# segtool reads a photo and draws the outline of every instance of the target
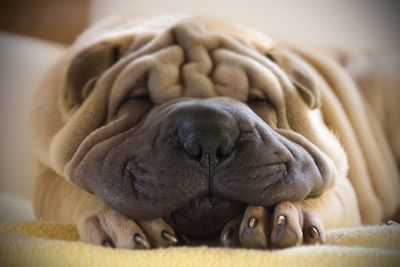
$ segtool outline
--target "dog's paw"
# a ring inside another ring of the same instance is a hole
[[[179,242],[174,230],[166,223],[161,218],[148,221],[136,222],[111,209],[107,208],[83,220],[77,224],[78,231],[81,241],[88,243],[111,247],[135,249],[142,249],[162,247],[177,245]]]
[[[301,244],[322,244],[325,240],[325,236],[324,229],[320,220],[311,210],[297,203],[286,202],[282,202],[273,209],[266,208],[261,206],[248,206],[245,211],[243,216],[237,218],[229,222],[224,228],[221,234],[221,244],[226,247],[262,248],[260,249],[271,248],[284,248],[294,246]]]

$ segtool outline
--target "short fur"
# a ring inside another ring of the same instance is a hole
[[[38,90],[33,103],[32,116],[33,142],[40,169],[34,204],[37,216],[50,220],[59,220],[76,224],[82,240],[103,245],[106,239],[118,247],[162,246],[170,245],[171,240],[160,238],[163,229],[175,236],[181,233],[194,237],[216,238],[222,230],[221,243],[227,246],[260,247],[282,247],[303,243],[323,242],[325,228],[375,224],[393,217],[400,205],[400,180],[395,155],[400,155],[394,141],[389,142],[378,119],[360,91],[360,83],[349,70],[350,56],[290,47],[271,40],[258,32],[206,18],[187,16],[165,16],[156,18],[111,20],[93,27],[83,34],[59,63],[49,73]],[[225,239],[230,227],[235,230],[234,238]],[[250,228],[246,222],[256,217],[258,224]],[[208,150],[200,152],[193,138]],[[134,242],[134,234],[139,234],[145,241]],[[398,128],[391,127],[390,136],[399,134]],[[168,140],[176,140],[176,145],[165,145]],[[212,225],[202,225],[212,216]],[[264,176],[274,168],[274,174]],[[242,136],[250,132],[248,140]]]

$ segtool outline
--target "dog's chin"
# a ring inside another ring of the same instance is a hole
[[[198,198],[173,212],[165,219],[172,225],[177,232],[181,233],[193,238],[217,238],[226,224],[231,220],[243,213],[245,207],[244,203],[234,202],[211,196],[203,196],[205,197]]]

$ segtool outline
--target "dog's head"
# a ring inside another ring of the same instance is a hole
[[[285,200],[296,201],[318,196],[330,185],[337,171],[324,143],[340,146],[324,125],[320,111],[320,93],[311,68],[297,55],[261,38],[255,33],[240,29],[233,31],[199,19],[159,19],[148,22],[122,23],[107,27],[96,34],[96,28],[73,47],[67,68],[61,101],[65,124],[55,137],[51,149],[56,169],[77,185],[101,197],[108,206],[135,220],[146,220],[159,217],[165,218],[180,232],[191,235],[206,236],[218,234],[226,222],[237,216],[246,205],[271,206]]]

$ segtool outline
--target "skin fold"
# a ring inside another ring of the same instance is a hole
[[[32,135],[39,168],[34,204],[38,218],[68,222],[76,225],[82,241],[107,246],[126,248],[150,248],[184,244],[188,241],[220,239],[220,245],[230,247],[263,248],[281,248],[301,244],[324,243],[326,228],[378,223],[393,216],[399,207],[399,177],[393,150],[378,122],[366,114],[374,113],[365,103],[354,79],[335,57],[326,53],[290,48],[269,39],[256,31],[205,18],[186,16],[165,16],[154,18],[108,20],[92,27],[81,36],[61,61],[48,74],[37,91],[32,108]]]

